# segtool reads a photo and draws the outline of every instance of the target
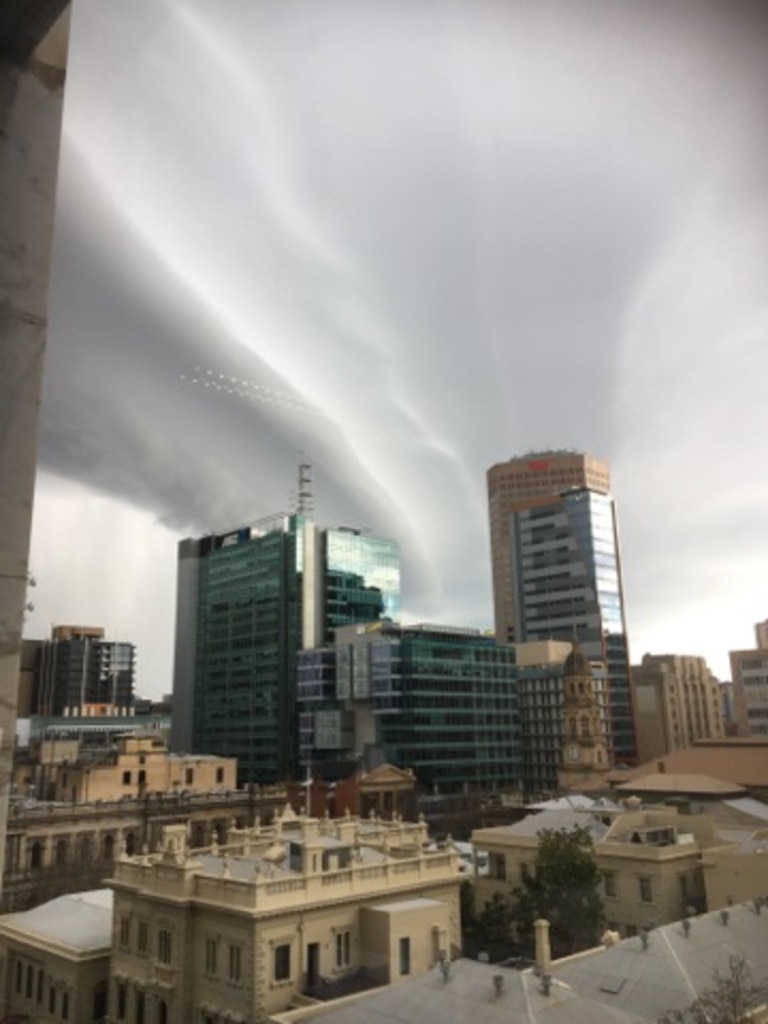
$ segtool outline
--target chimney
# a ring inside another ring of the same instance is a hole
[[[548,920],[544,919],[538,919],[534,922],[535,936],[535,959],[538,972],[543,976],[549,973],[551,965],[551,949],[549,935],[549,931],[550,925]]]

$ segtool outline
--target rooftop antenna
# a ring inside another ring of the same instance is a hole
[[[313,510],[312,475],[312,468],[309,463],[303,462],[299,464],[299,482],[297,498],[297,513],[301,515],[310,515]]]

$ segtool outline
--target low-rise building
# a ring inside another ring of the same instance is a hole
[[[488,854],[488,875],[474,879],[476,905],[482,909],[496,891],[510,896],[534,870],[540,833],[547,829],[568,831],[577,826],[584,826],[592,836],[596,860],[602,874],[601,895],[608,927],[624,936],[636,935],[642,928],[679,919],[692,907],[699,911],[707,906],[702,863],[703,857],[732,844],[719,835],[714,821],[709,816],[684,814],[673,808],[644,809],[637,798],[629,798],[626,809],[617,813],[603,807],[588,811],[556,810],[530,816],[513,825],[475,831],[472,838],[475,848]]]
[[[55,802],[14,799],[10,802],[0,909],[4,912],[24,910],[60,895],[96,887],[112,872],[114,859],[122,852],[137,853],[144,849],[155,850],[159,844],[162,828],[171,824],[185,824],[195,847],[208,846],[214,838],[223,843],[233,823],[240,827],[250,826],[259,820],[266,824],[286,803],[285,787],[255,787],[220,793],[174,793],[87,803]]]
[[[232,1022],[256,1024],[308,993],[320,998],[366,984],[388,982],[426,971],[440,959],[456,955],[460,944],[459,888],[462,877],[454,847],[429,850],[425,824],[346,817],[335,820],[298,817],[288,807],[272,826],[230,830],[226,844],[192,851],[184,826],[165,829],[161,853],[119,859],[110,883],[115,893],[114,936],[109,1022],[161,1021],[165,1024]]]
[[[560,960],[550,960],[545,921],[540,922],[535,967],[523,970],[466,960],[438,965],[426,974],[360,996],[324,1005],[309,1005],[272,1016],[269,1024],[370,1024],[381,1021],[410,1021],[424,1024],[475,1021],[492,1024],[567,1024],[583,1021],[592,1024],[656,1024],[668,1014],[679,1020],[695,999],[712,990],[718,977],[731,980],[742,962],[752,972],[743,982],[740,993],[746,997],[748,983],[760,984],[768,974],[768,911],[758,912],[753,905],[742,905],[720,912],[685,918],[622,941],[607,932],[600,946]],[[742,1017],[733,1016],[731,1005],[713,1019],[763,1024],[768,1018],[768,1003],[764,988],[752,998],[745,998],[749,1011]]]
[[[103,1024],[107,1010],[109,967],[112,939],[112,911],[113,895],[110,889],[98,889],[59,897],[32,910],[0,917],[0,986],[4,1021],[56,1024],[69,1021],[73,1024]]]

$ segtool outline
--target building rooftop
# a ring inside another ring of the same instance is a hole
[[[747,791],[743,786],[701,773],[666,772],[662,773],[657,772],[638,776],[613,787],[617,792],[644,793],[649,794],[654,793],[676,795],[683,794],[701,796],[709,795],[719,797],[726,795],[746,795]],[[768,785],[768,773],[764,782]]]
[[[110,948],[112,939],[112,917],[113,893],[111,889],[98,889],[61,896],[27,911],[5,915],[0,920],[0,930],[17,938],[34,943],[40,941],[46,944],[52,943],[79,952],[87,952]]]
[[[662,1012],[688,1007],[696,995],[712,987],[715,972],[727,975],[731,956],[744,956],[757,983],[768,975],[768,910],[757,914],[751,905],[730,906],[726,916],[714,912],[689,919],[687,930],[680,921],[651,930],[646,948],[639,936],[552,963],[549,995],[543,992],[541,978],[532,970],[521,971],[462,959],[450,964],[446,977],[440,965],[423,976],[380,989],[336,1006],[306,1008],[273,1017],[274,1022],[301,1021],[308,1024],[394,1024],[417,1021],[421,1024],[445,1024],[470,1020],[475,1024],[622,1024],[655,1023]]]
[[[688,748],[670,752],[659,758],[638,766],[609,774],[605,780],[612,785],[618,785],[652,774],[682,774],[705,775],[744,787],[762,789],[768,787],[768,738],[743,740],[730,738],[716,741],[701,741]]]
[[[608,832],[608,826],[599,818],[588,812],[572,809],[542,811],[538,814],[531,814],[513,824],[477,830],[472,835],[473,843],[482,843],[484,837],[503,841],[504,837],[534,837],[544,830],[570,830],[577,827],[583,827],[587,829],[596,843]]]

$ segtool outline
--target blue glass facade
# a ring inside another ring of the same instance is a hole
[[[510,515],[511,545],[515,567],[515,634],[521,641],[550,639],[570,641],[577,636],[587,657],[606,663],[609,680],[609,716],[611,725],[613,755],[616,760],[632,760],[635,756],[635,738],[630,689],[629,662],[614,504],[610,495],[583,488],[575,488],[534,507],[514,512]]]

